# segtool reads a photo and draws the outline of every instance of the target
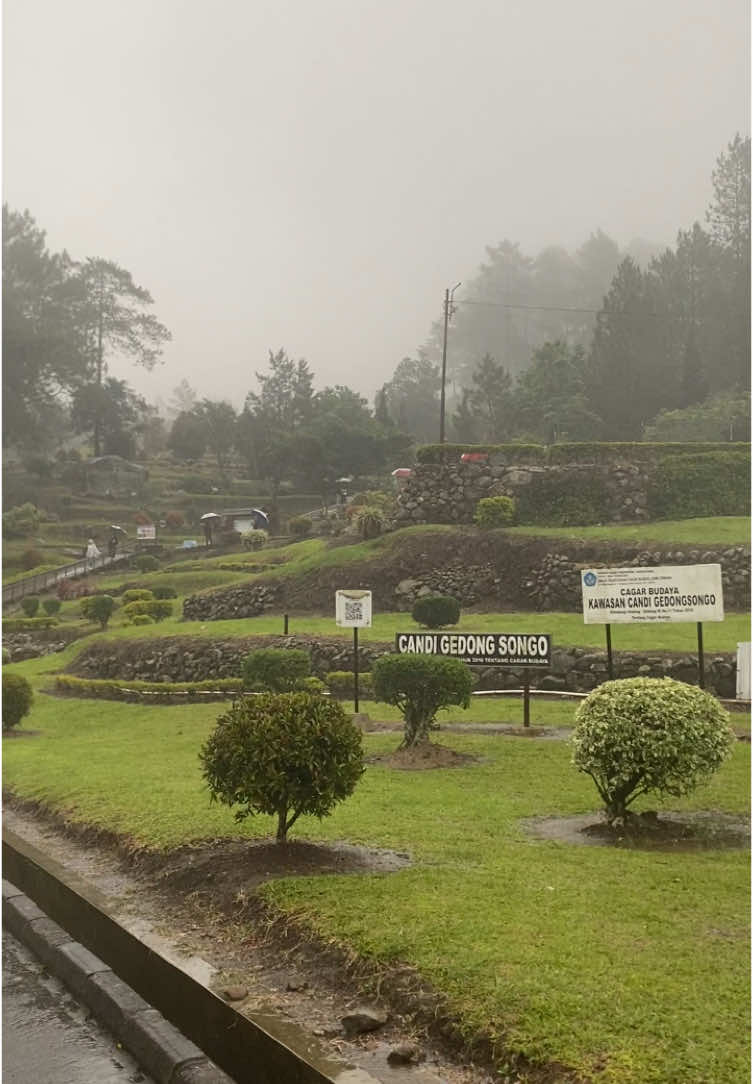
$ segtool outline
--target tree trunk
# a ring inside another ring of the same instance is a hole
[[[283,844],[287,842],[287,831],[288,827],[287,822],[287,807],[278,811],[278,818],[276,836],[276,842],[279,844]]]

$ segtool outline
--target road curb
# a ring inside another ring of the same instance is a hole
[[[2,880],[2,916],[4,925],[23,943],[97,1016],[158,1084],[233,1084],[232,1079],[204,1055],[202,1051],[125,983],[101,960],[71,936],[10,882]]]

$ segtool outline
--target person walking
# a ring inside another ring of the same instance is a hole
[[[92,537],[88,539],[86,550],[86,555],[87,563],[90,568],[93,568],[97,557],[101,555],[100,551]]]
[[[113,532],[109,540],[108,545],[108,552],[111,559],[115,559],[116,554],[118,546],[118,539],[117,535]]]

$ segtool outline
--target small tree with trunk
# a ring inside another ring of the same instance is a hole
[[[733,737],[726,712],[715,698],[698,688],[667,678],[632,678],[606,682],[590,693],[577,710],[572,745],[574,766],[592,778],[603,802],[608,823],[628,824],[632,815],[629,807],[641,795],[652,792],[662,795],[681,796],[688,794],[718,769],[730,753]]]
[[[419,654],[394,655],[382,656],[373,663],[372,676],[375,700],[393,704],[401,710],[405,725],[404,737],[400,747],[407,748],[428,740],[428,733],[439,710],[454,705],[469,707],[472,682],[470,671],[460,660]]]
[[[268,814],[277,818],[276,841],[285,844],[290,829],[302,814],[322,818],[353,791],[364,770],[361,734],[338,702],[307,693],[299,693],[263,694],[235,701],[229,711],[219,717],[215,730],[201,749],[200,756],[203,772],[213,800],[237,809],[234,817],[238,822],[254,814]]]

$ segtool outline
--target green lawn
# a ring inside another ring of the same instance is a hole
[[[595,540],[636,542],[647,545],[653,543],[681,543],[695,547],[716,544],[736,545],[741,544],[749,545],[751,538],[751,522],[749,516],[730,516],[678,520],[656,521],[644,524],[602,525],[575,527],[547,527],[519,526],[506,529],[507,533],[515,535],[529,535],[576,540]]]
[[[273,882],[265,892],[278,906],[302,916],[324,936],[341,939],[375,962],[407,961],[447,996],[469,1033],[484,1028],[533,1059],[562,1061],[606,1084],[729,1084],[748,1079],[748,864],[745,852],[650,853],[532,841],[520,829],[520,817],[585,812],[598,807],[593,785],[570,766],[568,743],[443,733],[441,742],[481,758],[469,768],[407,774],[371,764],[354,795],[326,821],[301,820],[293,836],[325,840],[342,839],[411,852],[415,866],[394,875],[323,877]],[[49,803],[77,823],[95,823],[147,847],[174,847],[195,839],[269,834],[272,821],[262,817],[236,825],[230,810],[210,804],[199,774],[197,751],[222,706],[214,704],[146,708],[134,705],[60,700],[40,694],[25,727],[42,731],[37,737],[4,741],[5,784],[20,795]],[[749,747],[738,742],[731,760],[708,786],[686,801],[671,800],[670,808],[749,810]],[[40,683],[55,665],[49,657],[13,666]],[[366,736],[368,754],[396,747],[398,734]]]

